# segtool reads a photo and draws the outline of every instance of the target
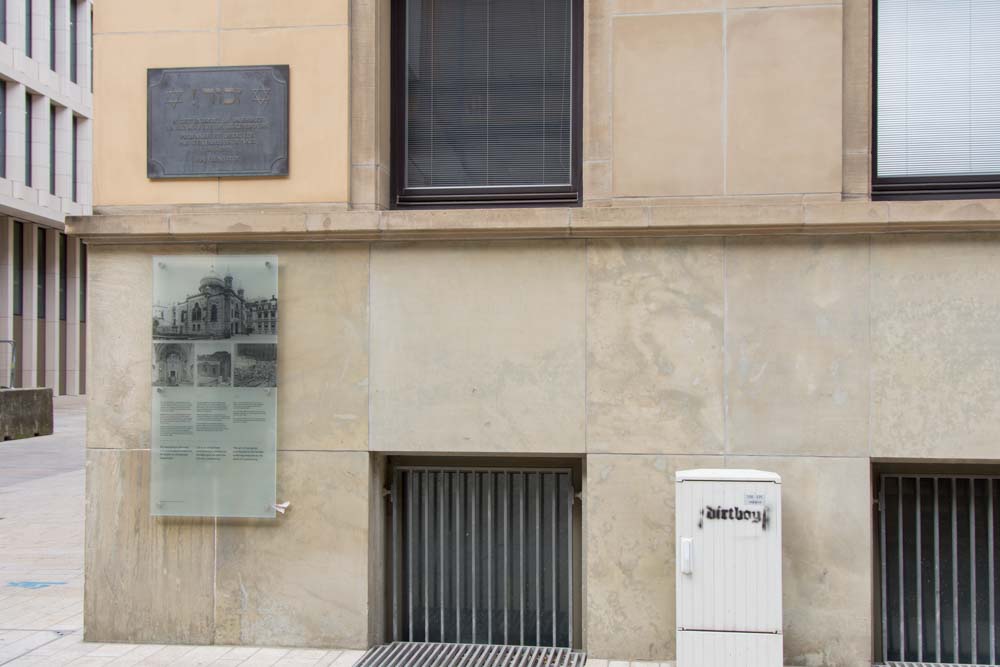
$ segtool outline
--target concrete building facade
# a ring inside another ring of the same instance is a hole
[[[900,634],[894,618],[934,604],[918,583],[898,591],[885,557],[905,528],[887,511],[892,475],[911,475],[919,498],[962,480],[972,512],[973,542],[989,550],[968,603],[979,623],[995,622],[1000,468],[1000,292],[1000,203],[985,191],[888,198],[873,190],[875,0],[580,0],[578,45],[578,189],[544,191],[565,199],[534,207],[497,200],[450,208],[399,188],[399,143],[392,140],[400,92],[392,23],[407,3],[384,0],[180,0],[170,3],[103,0],[95,17],[95,97],[105,120],[95,129],[95,215],[72,218],[70,231],[90,247],[85,630],[87,640],[364,648],[393,638],[392,514],[384,492],[406,466],[565,467],[575,479],[572,506],[572,643],[596,658],[674,660],[674,472],[690,468],[735,467],[775,471],[783,477],[784,651],[788,666],[853,667],[918,656],[914,622]],[[153,518],[149,509],[152,262],[153,255],[267,253],[279,257],[282,329],[279,342],[278,497],[292,507],[273,521]],[[290,168],[288,177],[149,180],[146,176],[146,68],[264,64],[290,65]],[[939,544],[925,531],[918,562],[958,568]],[[996,624],[975,639],[981,664],[995,664]],[[966,661],[965,634],[959,660],[920,637],[919,657],[939,662]],[[914,526],[908,523],[896,549],[910,548]]]
[[[79,0],[29,1],[8,0],[0,17],[0,135],[0,296],[0,339],[15,342],[15,347],[5,343],[0,354],[0,386],[51,387],[56,394],[81,394],[86,388],[86,248],[79,239],[65,236],[65,217],[91,214],[91,146],[93,107],[91,84],[91,2]]]

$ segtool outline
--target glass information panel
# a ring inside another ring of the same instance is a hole
[[[161,516],[274,517],[276,498],[278,267],[276,256],[252,255],[229,256],[207,255],[203,256],[161,256],[153,258],[152,367],[152,419],[151,514]]]

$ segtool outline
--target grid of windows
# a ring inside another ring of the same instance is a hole
[[[70,113],[69,160],[70,179],[69,188],[72,201],[78,202],[80,198],[80,160],[81,124],[84,119]],[[33,175],[34,159],[33,145],[36,130],[31,106],[38,101],[34,95],[29,92],[25,94],[24,121],[25,128],[24,147],[24,184],[30,187],[38,187]],[[59,108],[54,104],[49,104],[49,124],[47,141],[49,169],[47,186],[50,194],[57,195],[58,185],[58,155],[59,139],[58,126]],[[7,149],[6,131],[7,127],[7,82],[0,79],[0,177],[7,177],[6,163]]]
[[[86,182],[89,157],[81,151],[87,145],[89,96],[81,99],[75,89],[51,97],[41,92],[52,83],[47,77],[43,82],[30,72],[14,73],[0,80],[0,178],[18,179],[27,187],[45,189],[51,195],[87,205],[90,199],[87,192],[81,189],[81,178]],[[24,0],[23,15],[18,11],[18,20],[24,19],[24,43],[18,45],[28,57],[46,58],[43,53],[32,53],[32,49],[47,51],[48,66],[67,80],[76,83],[87,73],[81,69],[87,66],[86,33],[80,33],[91,14],[88,0],[48,0],[45,11],[35,3],[43,0]],[[47,213],[47,217],[59,222],[64,219],[64,204],[49,198],[36,200]],[[34,28],[29,24],[41,17],[44,23],[46,11],[49,15],[47,34],[35,33],[34,46],[30,37]],[[0,39],[5,26],[4,15],[9,3],[22,0],[0,0]],[[21,145],[23,139],[23,152],[11,163],[7,158],[22,151],[11,147],[11,140]],[[12,126],[8,114],[9,110],[22,115]],[[39,10],[39,16],[33,16],[33,10]],[[44,164],[48,169],[36,169]],[[7,133],[14,131],[13,139]]]
[[[10,241],[7,258],[10,282],[7,303],[0,297],[0,315],[18,319],[7,331],[16,340],[23,383],[32,386],[54,381],[54,373],[64,373],[55,383],[58,393],[76,393],[83,389],[85,329],[69,326],[84,315],[76,307],[86,304],[86,255],[80,241],[58,230],[67,215],[90,214],[90,144],[92,96],[86,92],[84,81],[90,76],[87,39],[92,30],[86,23],[92,17],[91,0],[0,0],[0,41],[19,52],[0,78],[0,193]],[[18,57],[25,63],[34,62],[33,66],[17,66]]]

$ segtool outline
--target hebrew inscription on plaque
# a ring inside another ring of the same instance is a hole
[[[150,179],[199,177],[287,176],[289,168],[289,67],[284,65],[153,69],[148,69],[147,132],[147,175]]]

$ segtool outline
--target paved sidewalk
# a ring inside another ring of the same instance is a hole
[[[0,443],[0,665],[247,665],[279,665],[351,667],[363,653],[359,651],[334,651],[251,647],[105,644],[82,641],[85,431],[85,399],[74,397],[56,397],[55,431],[54,435]]]
[[[85,401],[78,397],[57,397],[54,435],[0,443],[0,665],[65,665],[82,666],[171,665],[318,666],[352,667],[363,652],[253,647],[112,644],[84,642],[82,638],[84,507]],[[630,667],[629,662],[590,660],[587,667]],[[631,667],[668,667],[668,663],[633,662]]]

